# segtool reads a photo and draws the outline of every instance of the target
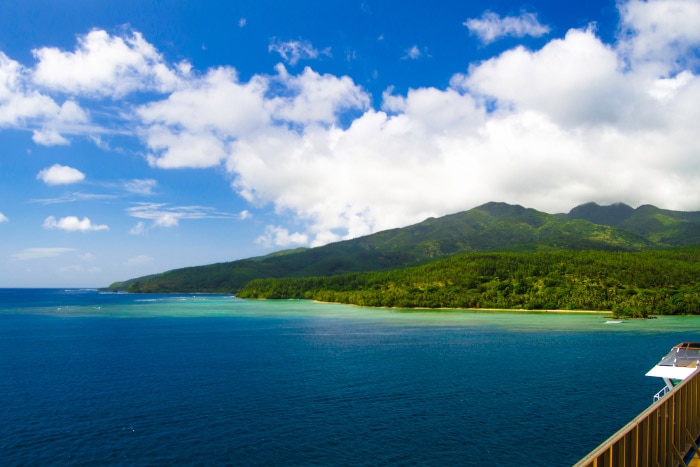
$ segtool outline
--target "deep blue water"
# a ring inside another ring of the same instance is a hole
[[[700,319],[672,318],[609,325],[599,316],[448,312],[413,313],[301,302],[246,301],[224,296],[184,296],[101,294],[95,291],[32,290],[0,290],[0,462],[4,465],[170,465],[174,464],[285,465],[571,465],[643,410],[663,383],[643,375],[673,345],[684,340],[700,340]]]

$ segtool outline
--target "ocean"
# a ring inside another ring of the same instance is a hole
[[[664,382],[643,375],[678,341],[700,341],[700,317],[670,317],[608,325],[602,315],[576,314],[388,310],[298,301],[248,301],[225,295],[129,295],[86,290],[0,289],[0,462],[4,465],[515,465],[557,466],[572,465],[648,406]]]

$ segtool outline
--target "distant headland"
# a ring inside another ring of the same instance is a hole
[[[108,289],[135,293],[154,292],[214,292],[235,293],[244,298],[298,298],[372,306],[443,308],[490,308],[607,310],[618,316],[647,316],[653,314],[700,314],[700,224],[700,213],[667,210],[648,205],[633,208],[621,203],[605,206],[589,203],[576,207],[566,214],[550,214],[516,205],[492,202],[470,210],[437,218],[430,218],[420,223],[315,248],[281,251],[262,257],[179,269],[111,284]]]

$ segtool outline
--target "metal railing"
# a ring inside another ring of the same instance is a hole
[[[654,395],[653,400],[654,402],[658,402],[659,400],[660,399],[669,392],[670,392],[671,388],[667,387],[669,386],[664,386],[661,390]]]
[[[668,467],[685,466],[684,456],[693,449],[700,456],[700,450],[697,445],[697,441],[700,436],[700,372],[696,371],[611,437],[577,463],[575,467],[612,467],[635,466],[645,467],[657,466]]]

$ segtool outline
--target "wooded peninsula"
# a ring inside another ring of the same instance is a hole
[[[484,308],[538,310],[609,310],[616,317],[647,317],[654,314],[698,314],[700,305],[700,248],[683,248],[670,250],[634,252],[584,251],[561,251],[526,253],[480,253],[461,255],[415,267],[379,272],[355,273],[323,277],[260,279],[249,282],[237,296],[244,298],[289,299],[306,299],[377,307]]]
[[[567,214],[549,214],[516,205],[492,202],[466,211],[424,221],[414,225],[317,247],[276,252],[266,256],[174,270],[112,284],[108,289],[139,293],[223,292],[236,294],[241,298],[304,299],[378,307],[425,308],[486,308],[540,310],[576,310],[609,311],[616,316],[643,317],[665,314],[700,314],[700,212],[671,211],[648,205],[633,208],[621,203],[605,206],[590,203],[575,207]]]

